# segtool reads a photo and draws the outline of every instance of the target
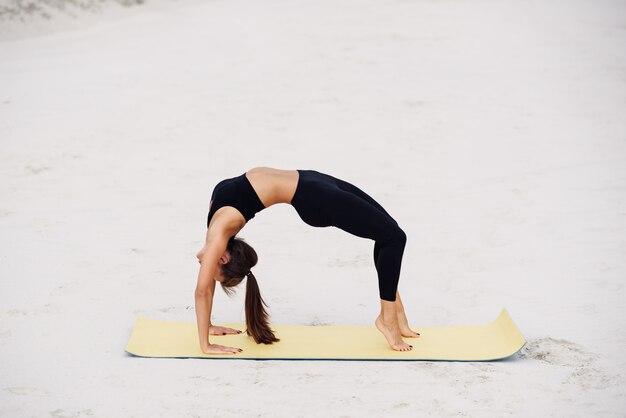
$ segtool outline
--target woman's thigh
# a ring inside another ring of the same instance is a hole
[[[353,184],[341,179],[334,178],[337,185],[341,190],[351,193],[364,200],[386,215],[393,219],[389,213],[383,208],[384,207],[368,194],[358,187]]]
[[[356,236],[372,239],[376,241],[384,240],[392,235],[398,227],[397,222],[383,210],[356,194],[339,189],[333,192],[327,201],[329,207],[325,208],[330,224]]]

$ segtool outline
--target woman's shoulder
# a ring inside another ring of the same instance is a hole
[[[231,234],[235,235],[244,227],[246,222],[245,218],[241,213],[241,212],[234,207],[230,206],[224,206],[217,209],[212,216],[208,225],[208,234],[211,235],[222,236]]]

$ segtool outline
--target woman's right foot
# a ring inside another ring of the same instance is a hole
[[[390,346],[393,350],[400,351],[408,351],[412,350],[412,345],[407,344],[403,341],[398,325],[393,323],[389,324],[385,324],[381,313],[376,319],[375,324],[378,330],[384,335]]]

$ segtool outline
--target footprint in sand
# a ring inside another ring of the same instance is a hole
[[[50,416],[54,418],[74,418],[83,417],[94,416],[93,410],[87,409],[77,410],[73,410],[67,411],[60,408],[49,412]]]
[[[598,365],[599,355],[587,351],[580,345],[564,339],[560,339],[549,337],[543,337],[529,340],[518,356],[520,357],[540,361],[551,365],[570,368],[573,372],[561,383],[566,384],[574,384],[586,389],[605,389],[611,385],[616,376],[609,374]]]
[[[56,314],[60,313],[61,311],[59,307],[51,304],[45,304],[45,305],[38,307],[30,309],[14,309],[6,311],[5,310],[5,314],[11,316],[38,316]]]
[[[27,166],[23,168],[31,174],[32,174],[36,175],[42,172],[47,171],[52,169],[52,167],[44,165],[39,165],[37,166]]]
[[[331,325],[330,323],[320,320],[317,316],[307,325],[314,326],[327,326]]]
[[[520,353],[520,358],[528,358],[541,361],[552,365],[567,366],[574,366],[588,364],[595,361],[599,357],[595,354],[586,352],[581,346],[568,340],[549,337],[543,337],[529,340]]]
[[[43,389],[34,387],[4,387],[4,391],[8,392],[14,395],[22,396],[26,396],[49,395],[49,392]]]

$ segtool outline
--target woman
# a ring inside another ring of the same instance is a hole
[[[245,306],[247,331],[258,343],[270,344],[278,340],[269,326],[267,313],[254,275],[250,269],[257,264],[257,254],[248,244],[235,236],[256,213],[277,203],[290,203],[304,222],[315,227],[335,226],[357,236],[375,240],[374,261],[378,276],[381,311],[375,321],[376,327],[384,336],[392,349],[399,351],[409,351],[413,347],[405,343],[401,337],[416,337],[420,335],[410,329],[397,288],[406,236],[395,220],[373,199],[354,185],[326,174],[311,170],[281,170],[263,167],[257,167],[240,176],[224,180],[217,184],[212,194],[207,223],[206,243],[196,256],[201,264],[195,295],[195,301],[200,347],[205,354],[235,354],[243,350],[210,343],[207,336],[241,333],[237,330],[211,325],[210,318],[215,282],[220,282],[225,292],[229,294],[234,291],[230,289],[247,277]]]

